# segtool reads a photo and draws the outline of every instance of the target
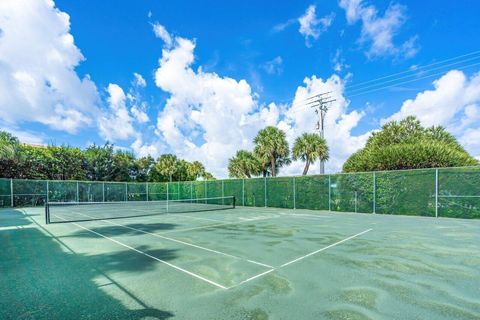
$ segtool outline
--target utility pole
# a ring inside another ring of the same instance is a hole
[[[328,92],[317,94],[306,99],[306,106],[313,108],[318,118],[315,129],[318,131],[320,136],[324,139],[324,123],[329,104],[337,100],[328,95],[332,92]],[[320,162],[320,174],[325,174],[325,165],[323,159]]]

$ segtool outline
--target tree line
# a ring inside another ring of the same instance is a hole
[[[92,145],[83,150],[79,148],[62,145],[37,146],[33,145],[21,144],[17,138],[5,131],[0,131],[0,177],[4,178],[27,179],[72,180],[145,182],[186,181],[196,180],[200,178],[207,180],[214,179],[213,175],[205,170],[205,166],[199,161],[189,162],[170,154],[161,155],[156,160],[150,156],[136,158],[132,152],[116,150],[113,144],[107,143],[103,145]]]
[[[303,175],[307,175],[310,165],[319,159],[325,162],[329,157],[329,150],[326,141],[320,135],[313,133],[304,133],[295,140],[292,150],[292,155],[290,158],[290,151],[285,132],[277,127],[269,126],[259,131],[254,140],[254,148],[252,152],[245,150],[239,150],[234,157],[229,160],[228,171],[230,177],[237,178],[250,178],[254,176],[277,176],[280,168],[290,164],[292,160],[302,160],[305,164],[303,171]]]

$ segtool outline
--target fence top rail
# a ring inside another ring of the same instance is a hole
[[[90,184],[138,184],[143,185],[150,184],[162,184],[167,185],[170,183],[198,183],[227,181],[244,180],[248,181],[255,180],[289,178],[315,177],[343,175],[369,174],[378,173],[396,173],[416,171],[433,171],[438,170],[440,171],[454,169],[480,169],[480,165],[476,166],[467,166],[447,167],[425,168],[390,170],[365,171],[351,172],[342,172],[321,174],[303,175],[282,176],[272,177],[271,176],[265,177],[257,177],[240,179],[238,178],[229,178],[214,180],[177,181],[169,182],[134,182],[102,181],[76,180],[54,180],[24,179],[0,178],[0,180],[5,180],[22,181],[34,183],[69,183],[74,182]]]

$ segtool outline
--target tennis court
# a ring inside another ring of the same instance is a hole
[[[41,319],[64,318],[91,319],[480,319],[480,220],[351,213],[333,213],[329,211],[232,206],[228,197],[214,200],[221,210],[204,206],[214,202],[187,203],[184,210],[173,210],[175,203],[170,203],[169,214],[141,215],[146,210],[163,210],[154,203],[79,205],[50,207],[50,223],[46,225],[45,208],[9,208],[0,210],[0,268],[5,270],[0,278],[2,293],[0,319]],[[143,216],[109,218],[126,213]]]

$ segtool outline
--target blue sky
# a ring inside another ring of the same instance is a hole
[[[207,1],[71,1],[7,0],[0,4],[0,68],[0,128],[16,134],[25,142],[67,144],[81,147],[110,140],[118,147],[134,151],[137,155],[174,153],[189,160],[201,160],[216,176],[225,176],[228,159],[240,148],[251,149],[254,134],[265,125],[275,125],[286,131],[290,144],[300,133],[314,130],[315,116],[300,102],[312,94],[329,91],[335,100],[327,116],[326,135],[331,151],[331,159],[326,167],[329,172],[338,171],[348,155],[362,147],[370,133],[387,121],[415,115],[426,125],[446,126],[474,156],[480,156],[480,64],[478,40],[480,3],[476,1],[364,1],[360,0],[275,2],[271,1]],[[282,174],[299,174],[302,163],[295,163]],[[389,78],[363,83],[392,74]]]

